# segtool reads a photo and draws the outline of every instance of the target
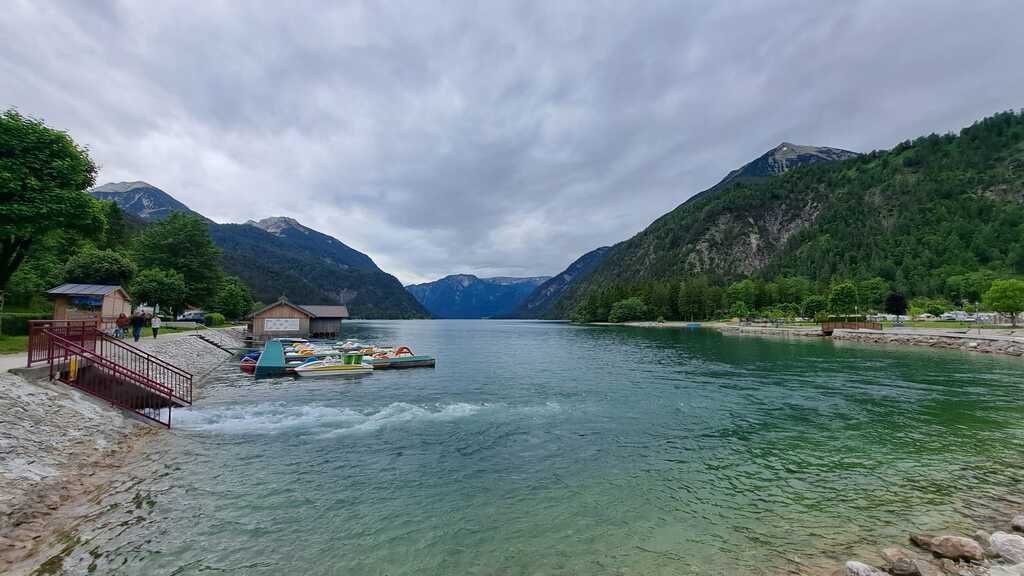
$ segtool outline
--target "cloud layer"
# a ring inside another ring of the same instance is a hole
[[[44,118],[88,146],[101,168],[99,181],[146,180],[219,222],[288,214],[365,252],[406,283],[459,272],[526,276],[556,273],[585,251],[630,237],[658,216],[783,140],[866,151],[921,134],[953,130],[992,112],[1023,106],[1024,3],[1012,0],[980,2],[553,2],[409,3],[267,2],[44,2],[13,0],[0,21],[0,105]]]

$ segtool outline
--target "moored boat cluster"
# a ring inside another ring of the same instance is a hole
[[[835,572],[833,576],[935,576],[948,575],[981,576],[1024,576],[1024,537],[1019,533],[1024,532],[1024,513],[1013,518],[1007,531],[997,531],[991,534],[979,531],[972,537],[951,534],[934,536],[917,534],[909,536],[914,548],[898,546],[888,547],[881,551],[882,564],[876,566],[852,559]]]
[[[240,364],[240,369],[257,377],[291,374],[304,377],[353,375],[370,373],[375,370],[420,367],[434,367],[436,362],[432,356],[415,354],[406,346],[395,347],[370,345],[353,340],[338,342],[313,342],[305,339],[291,338],[269,340],[262,350],[249,352],[243,355]]]

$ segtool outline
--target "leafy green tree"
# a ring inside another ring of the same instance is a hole
[[[128,226],[123,212],[119,206],[113,201],[101,201],[101,207],[106,221],[106,225],[100,247],[116,251],[125,249],[129,233]]]
[[[72,256],[64,266],[65,281],[77,283],[119,285],[127,284],[135,274],[136,268],[133,262],[127,257],[111,250],[98,250],[90,247]]]
[[[829,313],[836,315],[847,315],[857,312],[858,296],[856,286],[850,282],[844,282],[833,286],[829,295]]]
[[[617,323],[643,320],[648,317],[648,310],[642,299],[638,297],[631,297],[617,302],[613,305],[607,321]]]
[[[1010,315],[1012,325],[1016,328],[1017,315],[1024,310],[1024,281],[1015,279],[999,280],[994,281],[988,291],[984,293],[982,300],[986,307],[997,312]]]
[[[149,268],[141,271],[130,285],[130,293],[137,302],[153,305],[159,305],[164,309],[169,309],[177,313],[184,303],[184,298],[186,283],[182,274],[173,270],[167,270],[155,268]]]
[[[220,285],[221,275],[219,252],[210,237],[205,222],[195,215],[174,212],[165,219],[148,226],[139,237],[134,248],[136,260],[141,268],[156,268],[173,270],[183,275],[185,283],[183,303],[190,305],[206,305],[213,299]]]
[[[796,318],[800,312],[800,307],[796,304],[787,302],[778,305],[774,310],[778,312],[778,316],[787,320]]]
[[[897,292],[888,293],[884,303],[884,309],[886,313],[901,316],[906,315],[908,305],[906,297],[902,294]]]
[[[812,295],[805,298],[801,304],[801,313],[803,317],[812,319],[816,318],[818,314],[827,310],[829,305],[828,299],[820,295]]]
[[[752,279],[747,279],[737,282],[729,286],[726,290],[726,297],[731,305],[737,302],[741,302],[747,306],[748,310],[752,310],[756,304],[757,286]]]
[[[41,120],[26,117],[12,109],[0,114],[0,290],[4,287],[28,255],[33,242],[54,230],[75,231],[88,236],[98,236],[103,232],[104,220],[100,204],[84,191],[95,182],[96,168],[85,149],[78,146],[67,133],[47,127]]]
[[[736,318],[745,318],[752,315],[752,310],[744,301],[735,301],[729,309],[728,316]]]
[[[253,309],[254,303],[248,287],[236,276],[226,276],[221,282],[214,300],[214,310],[231,319],[240,319],[249,314]]]
[[[678,309],[681,318],[692,321],[707,319],[714,313],[715,307],[709,306],[709,292],[711,288],[706,278],[700,277],[684,281],[680,284],[678,302]]]
[[[873,310],[879,310],[883,307],[885,298],[889,291],[889,287],[888,282],[879,277],[874,277],[867,280],[862,281],[857,284],[857,290],[861,305]]]

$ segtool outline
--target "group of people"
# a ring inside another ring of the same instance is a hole
[[[142,328],[149,322],[152,332],[153,339],[157,338],[161,323],[159,316],[145,313],[142,309],[137,309],[130,318],[122,312],[115,321],[115,337],[124,339],[127,335],[127,330],[130,326],[133,339],[136,343],[140,340]]]

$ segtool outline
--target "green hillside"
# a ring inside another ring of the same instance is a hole
[[[972,302],[979,288],[964,286],[1024,272],[1024,114],[1007,111],[982,120],[956,134],[932,135],[901,143],[895,148],[839,161],[816,163],[763,179],[742,180],[685,202],[634,237],[614,247],[597,268],[556,303],[553,314],[565,317],[582,304],[587,316],[603,316],[615,301],[638,295],[647,307],[647,314],[669,317],[697,317],[729,309],[743,290],[728,287],[748,278],[753,289],[748,305],[760,310],[826,292],[831,284],[848,280],[865,287],[858,308],[880,308],[880,295],[893,291],[907,296]],[[679,289],[687,283],[707,287],[700,315],[680,310]],[[780,296],[779,281],[804,287],[795,295]]]

